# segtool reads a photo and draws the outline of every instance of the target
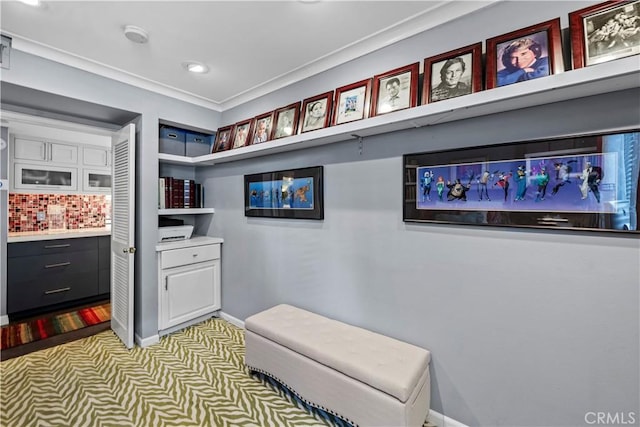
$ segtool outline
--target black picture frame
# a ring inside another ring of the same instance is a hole
[[[310,167],[244,175],[245,217],[263,217],[320,220],[324,219],[323,188],[323,166]]]
[[[442,151],[407,154],[403,156],[403,221],[410,222],[441,223],[452,224],[617,232],[638,234],[638,199],[640,195],[640,128],[622,131],[502,144]]]

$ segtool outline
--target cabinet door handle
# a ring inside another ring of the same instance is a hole
[[[69,247],[72,245],[68,244],[57,244],[55,245],[48,245],[44,246],[45,249],[56,248],[60,248]]]
[[[71,264],[71,262],[63,262],[61,263],[45,265],[46,266],[44,268],[48,269],[49,268],[54,268],[58,267],[67,266]]]
[[[46,291],[44,293],[45,295],[56,294],[56,293],[65,292],[71,290],[71,288],[69,287],[64,287],[66,288],[62,288]]]

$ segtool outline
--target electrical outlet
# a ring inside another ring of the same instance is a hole
[[[37,211],[36,217],[37,221],[44,221],[45,219],[45,212],[39,211],[38,213]]]

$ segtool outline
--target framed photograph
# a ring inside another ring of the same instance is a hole
[[[254,117],[254,123],[253,130],[248,145],[253,145],[262,143],[267,141],[271,139],[272,127],[273,125],[274,111]]]
[[[482,90],[482,42],[464,47],[431,57],[424,60],[424,67],[422,105],[453,98],[477,92]]]
[[[355,83],[340,87],[335,90],[335,99],[333,115],[333,125],[337,125],[366,118],[368,117],[372,79],[370,78]]]
[[[299,117],[301,102],[300,101],[275,110],[274,117],[275,125],[272,132],[273,132],[272,139],[277,139],[289,136],[295,135],[297,132]]]
[[[299,126],[300,130],[300,133],[302,133],[328,127],[330,122],[334,91],[324,93],[303,100],[301,110]]]
[[[245,208],[245,216],[254,217],[265,217],[323,220],[324,216],[323,201],[323,166],[317,166],[298,169],[261,173],[244,176]]]
[[[373,81],[372,98],[370,116],[374,116],[387,113],[398,110],[414,107],[417,105],[418,76],[419,72],[419,63],[416,63],[395,69],[379,75],[374,76]]]
[[[249,136],[252,132],[253,126],[253,119],[248,119],[237,123],[233,126],[232,139],[231,145],[233,149],[243,147],[249,145]]]
[[[548,21],[506,34],[488,39],[486,43],[486,85],[487,89],[508,85],[564,72],[564,67],[561,44],[560,18]]]
[[[638,233],[639,212],[638,207],[640,160],[640,128],[621,132],[568,137],[560,139],[519,142],[481,147],[405,155],[403,159],[404,193],[403,221],[583,230],[596,230]]]
[[[569,19],[572,50],[573,68],[576,69],[633,55],[640,53],[640,0],[633,1],[608,1],[569,13]]]
[[[212,153],[220,152],[227,150],[231,148],[231,143],[233,132],[234,125],[230,125],[218,129],[216,133],[216,137],[212,149]]]

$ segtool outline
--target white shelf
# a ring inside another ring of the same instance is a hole
[[[361,137],[365,137],[402,130],[421,127],[520,109],[601,94],[640,87],[640,71],[638,55],[516,84],[483,91],[464,96],[391,113],[263,143],[222,152],[192,158],[163,154],[159,154],[160,162],[198,166],[212,165],[312,147]]]
[[[172,209],[158,209],[158,215],[183,215],[190,214],[188,215],[195,214],[211,214],[215,213],[214,208],[176,208]]]

